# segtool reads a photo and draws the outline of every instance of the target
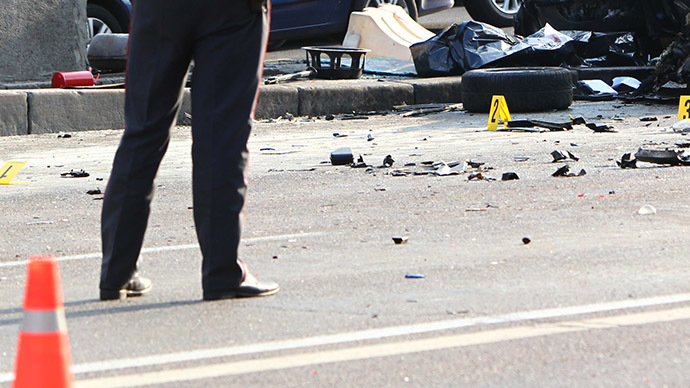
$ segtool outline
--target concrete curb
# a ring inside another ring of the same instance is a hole
[[[428,79],[361,80],[308,80],[276,85],[262,85],[256,113],[256,119],[275,118],[287,113],[297,116],[319,116],[331,114],[388,110],[397,105],[408,105],[434,103],[460,103],[461,89],[461,76]],[[33,89],[29,90],[0,90],[0,136],[51,133],[105,129],[122,129],[124,125],[124,89]],[[191,113],[191,92],[186,89],[178,122],[182,124],[190,124],[184,113]]]

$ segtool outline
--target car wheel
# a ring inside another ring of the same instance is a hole
[[[119,33],[124,32],[114,15],[105,8],[95,4],[88,4],[87,7],[88,32],[90,41],[95,35],[101,33]]]
[[[484,22],[499,27],[507,27],[512,26],[514,16],[519,10],[522,0],[464,0],[465,7],[470,16],[477,21]]]
[[[357,11],[360,11],[367,7],[376,7],[380,5],[387,4],[397,5],[402,7],[412,18],[412,19],[417,20],[418,16],[417,8],[416,4],[414,0],[356,0],[353,9]]]
[[[509,110],[513,112],[526,112],[543,111],[555,109],[565,109],[571,105],[573,100],[573,76],[568,69],[554,67],[518,68],[503,68],[471,70],[463,74],[461,85],[462,101],[465,109],[470,112],[489,112],[493,95],[503,95],[506,99]]]

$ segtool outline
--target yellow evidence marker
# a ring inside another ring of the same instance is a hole
[[[681,120],[690,119],[690,96],[685,95],[680,97],[679,107],[678,114],[678,118],[679,122]]]
[[[490,112],[489,113],[488,130],[492,131],[496,131],[498,128],[499,119],[503,123],[511,120],[511,118],[508,107],[507,103],[504,96],[500,95],[494,95],[492,99]]]
[[[23,161],[8,161],[0,170],[0,185],[8,185],[12,184],[27,183],[25,182],[10,182],[20,170],[25,166],[27,162]]]

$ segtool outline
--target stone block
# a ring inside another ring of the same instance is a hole
[[[392,109],[395,105],[414,104],[414,86],[402,83],[384,82],[361,80],[337,80],[331,81],[318,80],[300,84],[299,88],[299,116],[316,116],[330,114],[371,111],[379,111]]]
[[[0,15],[0,45],[4,53],[0,56],[0,82],[20,82],[50,79],[53,73],[63,71],[85,70],[87,66],[86,57],[86,47],[88,39],[86,9],[86,0],[3,0]]]
[[[449,77],[429,78],[424,78],[409,80],[395,81],[414,86],[415,104],[448,103],[457,103],[461,102],[461,76],[447,76]]]
[[[103,129],[124,129],[124,89],[88,90],[76,90],[56,89],[54,90],[44,90],[30,91],[28,100],[29,106],[29,133],[34,134]]]
[[[22,91],[0,91],[0,136],[21,135],[28,133],[28,116],[27,93]]]
[[[286,113],[290,113],[297,116],[299,112],[299,92],[298,87],[282,85],[261,85],[257,108],[255,114],[255,119],[260,119],[275,118],[281,116]]]

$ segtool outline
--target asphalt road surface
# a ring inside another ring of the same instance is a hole
[[[26,257],[49,253],[59,258],[76,387],[240,387],[686,387],[690,378],[690,296],[688,167],[663,167],[640,162],[638,169],[620,169],[615,161],[641,147],[663,149],[688,140],[670,129],[678,107],[614,102],[577,102],[567,111],[539,114],[514,114],[514,118],[537,118],[563,122],[571,115],[614,126],[617,133],[595,133],[581,125],[562,133],[487,132],[487,116],[456,111],[409,118],[396,113],[359,120],[292,119],[258,123],[251,139],[250,192],[241,254],[257,277],[279,281],[282,292],[267,298],[201,302],[200,253],[196,244],[191,206],[190,128],[177,127],[159,175],[141,271],[154,280],[154,289],[145,297],[112,302],[98,302],[100,199],[85,192],[104,187],[121,131],[76,132],[69,138],[52,135],[2,137],[3,159],[29,161],[14,180],[28,183],[0,187],[2,233],[0,240],[0,385],[9,386],[21,319]],[[448,176],[410,174],[429,172],[423,162],[482,161],[481,174],[498,180],[469,181],[476,168]],[[330,151],[347,145],[374,167],[370,170],[328,164]],[[552,150],[569,151],[580,160],[567,160],[573,172],[587,170],[584,176],[555,178],[550,175],[566,162],[552,163]],[[81,168],[92,174],[86,178],[62,178],[60,173]],[[520,180],[500,181],[504,172],[516,172]],[[395,161],[391,168],[378,167],[389,153]],[[639,208],[652,205],[655,214],[639,215]],[[407,236],[408,244],[394,245],[394,236]]]

